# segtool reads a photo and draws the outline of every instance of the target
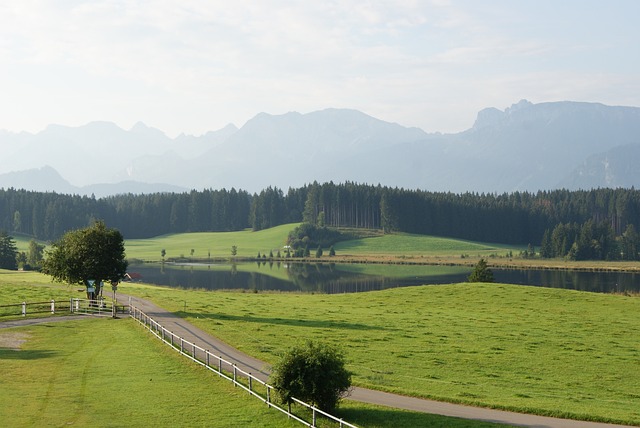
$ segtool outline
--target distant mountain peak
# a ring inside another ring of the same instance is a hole
[[[233,125],[198,136],[167,137],[163,132],[139,122],[127,131],[110,122],[94,122],[78,127],[52,125],[38,135],[0,132],[0,172],[32,170],[26,175],[0,174],[0,186],[23,186],[38,189],[85,191],[88,185],[103,183],[101,192],[154,191],[158,187],[142,187],[127,181],[116,189],[112,184],[127,180],[143,183],[166,183],[183,188],[240,188],[255,192],[270,185],[284,189],[313,181],[364,182],[437,191],[463,192],[468,191],[498,192],[520,190],[554,189],[560,183],[570,189],[623,185],[640,186],[640,174],[635,167],[640,161],[640,108],[606,106],[601,104],[569,101],[537,103],[522,100],[503,109],[491,107],[479,111],[473,129],[454,134],[428,134],[421,130],[378,119],[358,110],[339,108],[329,108],[308,113],[258,114],[239,129]],[[48,164],[65,177],[55,177],[52,169],[33,170]]]
[[[145,131],[151,128],[144,123],[145,122],[139,121],[135,123],[130,130],[130,131],[134,132]]]
[[[534,106],[534,104],[529,101],[525,99],[521,99],[518,103],[512,104],[512,106],[506,109],[505,108],[505,113],[509,114]]]

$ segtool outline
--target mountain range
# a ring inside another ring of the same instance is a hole
[[[357,182],[431,191],[471,192],[501,192],[546,190],[565,188],[570,190],[603,187],[640,187],[640,173],[636,166],[640,160],[640,108],[565,101],[536,104],[523,100],[504,110],[489,108],[480,111],[471,129],[453,134],[431,133],[374,118],[356,110],[328,109],[305,114],[293,112],[281,115],[258,114],[240,128],[233,125],[198,136],[181,135],[171,139],[161,131],[139,123],[127,131],[110,122],[94,122],[78,127],[51,125],[37,134],[0,131],[0,187],[100,196],[122,193],[182,192],[192,189],[243,189],[253,193],[270,186],[285,190],[316,181]]]

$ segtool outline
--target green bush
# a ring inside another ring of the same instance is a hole
[[[489,269],[486,261],[482,257],[476,265],[473,271],[468,278],[468,282],[494,282],[493,272]]]
[[[290,403],[293,397],[313,405],[325,411],[330,412],[334,410],[342,397],[347,396],[351,386],[351,374],[345,367],[345,358],[342,352],[328,345],[314,342],[309,340],[305,344],[296,346],[284,354],[281,359],[272,369],[271,382],[283,403]]]

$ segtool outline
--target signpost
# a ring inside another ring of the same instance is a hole
[[[116,294],[118,283],[118,281],[112,281],[111,284],[112,285],[113,297],[112,307],[113,309],[113,318],[116,318],[117,309],[116,308]]]
[[[94,288],[95,280],[87,280],[87,296],[89,299],[89,305],[91,306],[95,305],[94,300],[95,294],[94,296],[95,290],[95,286]]]

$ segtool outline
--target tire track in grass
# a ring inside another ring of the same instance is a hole
[[[58,382],[59,376],[60,368],[65,366],[62,364],[51,364],[46,370],[42,370],[42,373],[46,373],[48,377],[47,382],[47,387],[43,397],[37,410],[34,414],[31,415],[31,421],[30,426],[36,426],[46,419],[46,415],[48,411],[51,400],[55,393],[55,389]],[[69,355],[65,353],[63,357],[59,359],[64,362],[69,359]]]
[[[86,403],[93,403],[91,394],[98,394],[98,392],[91,389],[88,390],[88,384],[94,371],[98,369],[96,362],[100,355],[113,346],[114,342],[110,340],[104,341],[100,335],[99,346],[93,340],[89,343],[85,343],[85,347],[91,349],[91,352],[87,354],[87,349],[81,351],[85,356],[82,372],[80,378],[80,383],[77,401],[77,410],[74,414],[74,417],[67,422],[67,425],[75,425],[84,413],[81,409],[85,409]],[[95,337],[91,338],[95,340]]]

